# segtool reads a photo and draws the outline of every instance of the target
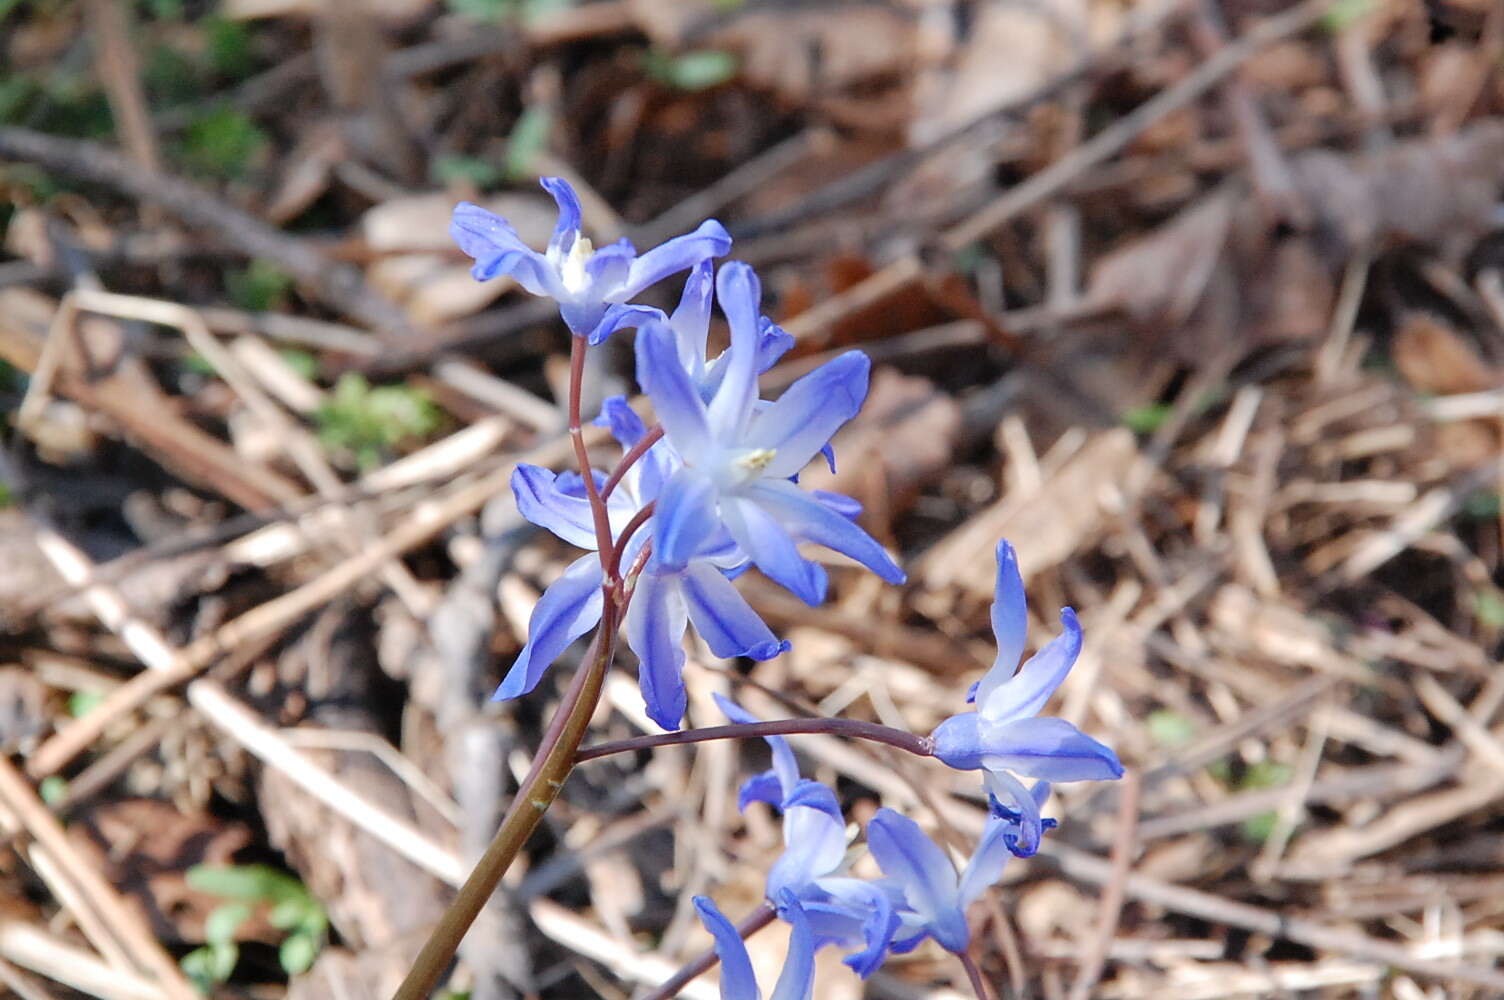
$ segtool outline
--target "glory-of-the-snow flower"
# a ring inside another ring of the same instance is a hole
[[[1082,632],[1074,612],[1069,607],[1060,612],[1064,631],[1018,668],[1026,640],[1027,604],[1014,548],[1004,539],[997,547],[998,571],[991,617],[999,652],[993,666],[979,682],[973,695],[977,710],[946,718],[932,733],[935,756],[954,768],[983,771],[984,783],[998,813],[1017,816],[1020,830],[1010,849],[1021,858],[1036,853],[1044,827],[1037,802],[1017,775],[1053,782],[1118,779],[1124,772],[1115,753],[1065,719],[1037,716],[1073,667],[1082,645]]]
[[[597,249],[581,231],[581,205],[573,188],[563,178],[545,177],[540,182],[556,202],[560,215],[545,252],[539,253],[526,245],[508,220],[470,202],[461,202],[453,212],[449,233],[462,250],[475,260],[471,273],[482,282],[501,274],[509,275],[531,294],[554,298],[570,331],[596,345],[619,328],[632,326],[665,315],[654,307],[631,304],[631,300],[647,288],[676,273],[688,270],[730,251],[731,239],[719,221],[707,220],[693,232],[672,239],[640,255],[626,238]]]

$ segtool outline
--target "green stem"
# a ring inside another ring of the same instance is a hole
[[[434,929],[392,1000],[427,1000],[453,958],[462,939],[574,769],[577,752],[599,700],[604,678],[613,655],[620,614],[614,601],[606,601],[602,622],[541,744],[531,770],[519,788],[495,837]]]

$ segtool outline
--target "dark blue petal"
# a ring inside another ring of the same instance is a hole
[[[552,471],[533,465],[519,464],[510,478],[519,513],[530,522],[544,528],[570,544],[592,550],[596,548],[596,537],[589,502],[581,495],[572,495],[559,488],[556,475]],[[566,487],[571,480],[565,479]]]
[[[811,606],[817,605],[824,600],[827,580],[823,569],[800,555],[793,539],[786,530],[755,501],[737,497],[727,497],[722,499],[721,512],[725,525],[739,546],[764,574]]]
[[[717,514],[718,491],[708,478],[691,468],[683,468],[663,486],[658,498],[654,522],[655,555],[661,565],[670,570],[682,570],[718,532],[720,524]]]
[[[757,399],[757,361],[760,283],[752,268],[739,260],[722,265],[717,275],[717,298],[730,326],[730,345],[726,354],[718,363],[725,369],[715,393],[707,405],[710,426],[718,441],[741,442]]]
[[[780,915],[791,924],[791,932],[784,967],[776,983],[770,1000],[810,1000],[813,988],[814,966],[814,937],[807,915],[794,894],[785,890],[778,899]]]
[[[625,299],[633,296],[668,276],[694,267],[707,259],[722,256],[730,250],[731,238],[722,225],[714,220],[707,220],[692,233],[678,236],[638,256],[632,265],[619,294]]]
[[[862,504],[853,498],[837,493],[820,490],[810,490],[810,496],[832,511],[849,520],[854,521],[858,519],[863,511]]]
[[[866,395],[871,362],[861,351],[852,351],[838,357],[804,376],[791,385],[774,404],[758,415],[748,434],[747,446],[775,451],[775,456],[766,468],[765,476],[782,478],[798,473],[829,440],[840,427],[859,411]]]
[[[665,315],[661,310],[654,307],[631,304],[614,304],[606,307],[598,323],[588,332],[587,341],[592,346],[601,344],[613,333],[621,329],[640,328],[654,322],[665,322]]]
[[[561,577],[548,587],[535,606],[529,620],[527,642],[494,696],[496,700],[510,700],[532,691],[546,670],[573,641],[587,632],[600,620],[603,600],[601,588],[602,576],[598,556],[591,554],[573,562]]]
[[[828,442],[820,448],[820,454],[826,459],[829,470],[832,475],[836,473],[836,465],[835,454],[833,444]]]
[[[667,731],[680,728],[688,702],[681,674],[685,658],[682,646],[687,622],[683,601],[678,591],[677,581],[671,576],[643,572],[639,578],[626,615],[625,630],[629,645],[639,658],[639,684],[649,717]]]
[[[721,964],[720,987],[722,1000],[759,1000],[759,993],[750,959],[744,942],[733,924],[722,914],[711,900],[704,896],[694,896],[693,902],[705,927],[713,937],[714,947]]]
[[[869,848],[885,875],[894,879],[902,886],[907,902],[925,921],[929,932],[947,950],[959,952],[964,950],[969,940],[969,929],[959,903],[957,874],[948,857],[913,821],[888,808],[882,808],[874,815],[867,828]]]
[[[756,369],[759,374],[765,372],[780,360],[796,343],[795,338],[765,316],[759,318],[759,337],[756,360]]]
[[[862,978],[867,978],[881,966],[899,922],[889,895],[879,885],[854,878],[831,877],[819,880],[818,886],[846,907],[859,923],[861,939],[864,945],[862,949],[843,958],[843,962]]]
[[[665,324],[650,324],[639,332],[636,342],[637,378],[644,391],[652,400],[657,418],[664,429],[666,438],[687,464],[699,464],[711,443],[709,424],[705,407],[696,388],[680,362],[672,331]]]
[[[1108,747],[1083,733],[1070,722],[1060,718],[1045,717],[1023,719],[999,725],[989,725],[984,721],[980,728],[985,750],[984,766],[989,770],[1004,768],[1016,773],[1053,782],[1085,780],[1112,780],[1122,777],[1123,769],[1115,753]]]
[[[771,659],[791,648],[788,642],[778,640],[768,627],[733,586],[717,568],[704,562],[696,562],[686,566],[682,586],[690,620],[717,657],[747,656],[757,660]]]
[[[747,779],[739,789],[738,800],[738,809],[743,812],[751,802],[763,802],[776,807],[780,807],[785,796],[777,771],[769,770]]]
[[[550,249],[566,255],[572,248],[574,240],[578,237],[582,219],[581,206],[577,195],[570,184],[561,177],[542,177],[540,181],[541,186],[552,196],[558,206],[559,216],[549,244]]]
[[[979,713],[990,721],[1001,722],[1021,719],[1037,715],[1064,680],[1079,655],[1082,645],[1082,631],[1074,611],[1066,607],[1061,613],[1063,632],[1026,661],[1016,674],[990,686],[988,682],[1001,673],[1005,666],[1001,659],[980,682],[977,705]]]
[[[601,412],[591,423],[596,426],[609,427],[613,436],[624,449],[631,449],[646,433],[647,429],[641,418],[628,403],[625,396],[618,395],[610,397],[603,401]]]
[[[767,511],[794,538],[823,545],[854,559],[888,582],[896,584],[904,582],[906,576],[879,543],[858,526],[791,484],[781,480],[765,479],[745,488],[745,496]]]

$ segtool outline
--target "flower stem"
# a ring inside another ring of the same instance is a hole
[[[580,763],[615,754],[663,746],[688,744],[721,739],[735,739],[798,734],[828,734],[882,743],[919,756],[933,756],[933,741],[928,737],[921,737],[903,730],[863,721],[833,718],[802,718],[702,728],[670,733],[648,735],[598,744],[580,749],[575,762]]]
[[[708,949],[683,967],[668,980],[650,993],[640,996],[637,1000],[669,1000],[677,995],[690,982],[714,966],[719,959],[714,949]],[[744,940],[770,924],[777,914],[771,905],[764,903],[737,926],[737,932]]]
[[[602,496],[596,485],[582,431],[580,409],[587,345],[584,338],[571,335],[571,363],[568,402],[568,425],[580,472],[593,517],[598,550],[603,561],[612,550],[613,545],[607,509]]]
[[[624,455],[601,488],[600,495],[604,499],[609,497],[626,473],[652,446],[664,436],[664,431],[661,425],[652,428],[628,451]]]
[[[988,987],[980,969],[967,952],[956,953],[966,971],[971,983],[972,988],[979,1000],[992,1000],[993,994]]]
[[[607,579],[620,579],[620,565],[628,542],[632,535],[645,524],[655,511],[657,501],[652,501],[638,511],[624,527],[612,550],[608,561],[605,565],[605,574]]]
[[[599,699],[606,672],[613,656],[619,613],[613,601],[608,601],[597,633],[543,739],[530,772],[521,784],[495,837],[436,926],[393,1000],[427,1000],[468,930],[573,770],[575,758]]]

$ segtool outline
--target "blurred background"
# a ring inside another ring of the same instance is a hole
[[[863,348],[875,361],[868,407],[836,440],[840,471],[810,470],[806,482],[858,497],[865,527],[903,557],[905,588],[832,563],[832,601],[811,610],[749,573],[739,586],[795,649],[761,665],[690,655],[691,724],[719,724],[711,692],[730,692],[763,716],[821,711],[929,732],[988,665],[994,541],[1014,541],[1030,588],[1033,646],[1055,634],[1061,605],[1081,612],[1087,648],[1052,709],[1116,748],[1137,777],[1113,788],[1060,788],[1061,828],[971,915],[983,967],[1005,997],[1495,997],[1504,995],[1504,702],[1500,435],[1504,428],[1504,4],[1492,0],[185,0],[0,0],[0,402],[7,416],[0,466],[0,984],[20,998],[387,998],[493,828],[559,696],[556,673],[528,700],[489,704],[540,591],[575,555],[519,521],[505,485],[517,461],[560,464],[568,339],[554,312],[503,279],[476,284],[446,231],[455,201],[480,201],[541,247],[556,217],[536,178],[563,175],[581,192],[589,235],[648,247],[718,217],[763,278],[767,310],[799,344],[764,380],[770,394],[841,349]],[[775,816],[736,812],[734,783],[766,762],[764,747],[711,744],[595,763],[577,774],[468,941],[443,997],[633,997],[706,946],[688,897],[708,892],[734,920],[754,907],[781,841]],[[837,784],[853,822],[887,803],[964,846],[982,822],[975,781],[871,749],[813,737],[799,742],[807,772]],[[969,996],[959,964],[926,946],[862,984],[823,954],[818,998]],[[625,661],[596,720],[601,739],[651,730]],[[626,337],[595,357],[597,396],[634,390]],[[765,977],[782,962],[782,932],[751,939]],[[670,308],[680,291],[671,280],[644,298]],[[711,977],[682,995],[717,997]]]

